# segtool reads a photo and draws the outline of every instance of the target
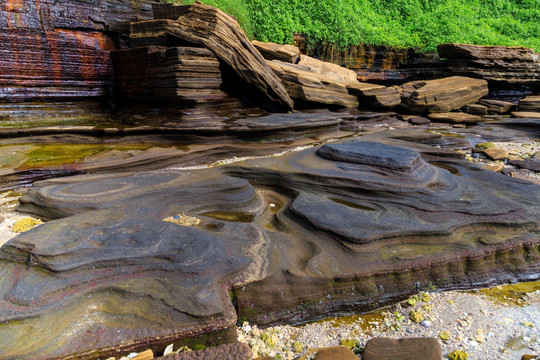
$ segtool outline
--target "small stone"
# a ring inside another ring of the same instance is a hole
[[[540,356],[538,355],[537,355],[526,354],[521,357],[521,360],[536,360],[540,359]]]
[[[430,321],[428,320],[424,320],[420,322],[420,326],[421,325],[427,328],[431,327],[434,324]]]
[[[448,355],[448,358],[452,360],[467,360],[468,358],[468,353],[464,351],[460,350],[455,350],[457,351],[454,351]]]
[[[466,128],[466,125],[462,124],[453,124],[452,127],[455,128],[459,128],[463,129]]]
[[[531,158],[535,159],[540,160],[540,151],[538,151],[534,153]]]
[[[137,356],[132,357],[131,360],[149,360],[154,359],[154,355],[152,350],[149,349],[145,351],[136,355]]]
[[[181,226],[195,226],[200,224],[201,220],[195,217],[190,216],[182,214],[178,214],[176,215],[167,217],[162,220],[166,222],[174,223]]]
[[[16,233],[22,233],[32,229],[33,228],[38,225],[42,224],[44,223],[40,219],[36,219],[28,217],[17,221],[13,224],[12,231]]]
[[[509,154],[508,155],[508,151],[505,150],[500,148],[494,147],[493,148],[489,148],[484,150],[483,153],[493,160],[503,160],[507,158]]]
[[[413,125],[426,125],[431,124],[431,121],[428,119],[424,117],[415,116],[408,119],[408,122]]]
[[[169,344],[171,345],[168,345],[164,351],[163,356],[170,355],[168,354],[173,354],[174,352],[174,344]]]
[[[534,328],[534,324],[532,322],[522,321],[521,324],[522,325],[526,327],[533,328]]]
[[[501,173],[504,168],[505,167],[501,164],[491,164],[493,165],[488,165],[482,166],[482,169],[491,171]]]

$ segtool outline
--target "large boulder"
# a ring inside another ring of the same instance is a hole
[[[329,62],[322,61],[306,55],[301,55],[300,60],[298,64],[310,69],[315,72],[323,75],[336,81],[343,82],[352,82],[357,81],[357,76],[354,71],[333,63]]]
[[[268,64],[284,83],[289,94],[292,98],[307,105],[330,105],[351,108],[355,108],[359,106],[358,99],[354,96],[349,94],[347,87],[342,81],[334,77],[330,77],[299,64],[294,64],[276,60],[272,61],[268,61]]]
[[[486,80],[457,76],[445,78],[436,80],[424,81],[414,81],[402,85],[401,106],[406,110],[417,113],[440,113],[447,112],[458,109],[468,104],[475,103],[489,92]]]
[[[388,87],[380,85],[362,82],[354,81],[352,82],[347,82],[346,85],[349,92],[357,97],[361,106],[364,106],[378,108],[391,108],[401,104],[401,95],[399,90],[393,87]]]

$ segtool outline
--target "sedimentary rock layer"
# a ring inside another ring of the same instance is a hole
[[[477,168],[453,152],[417,143],[425,134],[398,131],[332,143],[277,158],[268,158],[199,171],[166,170],[139,174],[88,175],[37,183],[21,201],[23,210],[54,220],[15,238],[0,249],[0,296],[0,341],[5,359],[13,356],[40,358],[93,353],[110,354],[113,345],[119,349],[134,348],[146,342],[159,343],[229,327],[234,321],[225,291],[232,286],[240,320],[266,324],[282,321],[304,321],[338,311],[367,310],[404,297],[430,284],[443,289],[538,277],[540,262],[539,186]],[[188,227],[161,221],[174,216],[199,219],[195,226]],[[81,345],[77,336],[65,337],[65,331],[85,335]],[[33,344],[23,339],[41,339]]]
[[[130,21],[143,20],[151,17],[152,12],[149,3],[145,1],[110,0],[102,1],[97,6],[95,1],[85,0],[73,3],[48,0],[30,1],[26,0],[4,2],[0,7],[0,40],[2,47],[0,54],[0,101],[23,101],[39,99],[67,99],[103,96],[110,94],[112,89],[112,65],[109,52],[116,47],[110,34],[127,30],[126,24]]]
[[[528,84],[535,85],[538,81],[540,74],[540,60],[539,55],[534,53],[534,50],[523,47],[486,46],[463,44],[441,44],[436,47],[441,58],[445,58],[450,71],[460,75],[480,77],[492,83],[523,84]]]
[[[158,46],[167,41],[167,37],[171,37],[183,42],[205,47],[209,49],[222,61],[232,68],[241,79],[265,96],[267,101],[271,104],[282,109],[293,109],[293,103],[280,80],[270,69],[262,56],[249,41],[235,19],[218,9],[196,2],[185,16],[179,17],[176,21],[168,20],[156,20],[140,24],[131,24],[131,39],[137,41],[137,45],[153,43]]]
[[[116,82],[123,97],[145,100],[182,103],[206,103],[226,101],[228,97],[220,88],[222,81],[219,61],[211,51],[203,48],[181,47],[167,47],[151,46],[113,52]]]
[[[402,101],[401,106],[409,111],[420,113],[430,112],[433,113],[448,112],[477,101],[488,93],[487,81],[481,79],[477,79],[459,76],[454,76],[442,79],[427,81],[414,81],[402,85]]]

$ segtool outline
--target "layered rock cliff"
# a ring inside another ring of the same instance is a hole
[[[0,6],[0,41],[2,45],[0,58],[0,102],[12,102],[51,99],[70,99],[86,97],[98,97],[108,95],[113,88],[113,72],[110,51],[116,49],[130,21],[147,19],[152,17],[151,1],[107,0],[98,1],[86,0],[63,2],[52,0],[6,0]]]

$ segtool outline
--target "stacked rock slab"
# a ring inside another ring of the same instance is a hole
[[[126,50],[121,50],[113,53],[115,68],[115,74],[117,85],[122,95],[128,98],[159,101],[186,103],[201,103],[222,102],[227,99],[227,95],[219,89],[222,83],[221,73],[219,67],[219,61],[211,51],[203,48],[183,47],[175,47],[147,46]]]
[[[163,30],[157,35],[161,36],[166,35],[188,43],[206,47],[210,50],[222,61],[232,68],[237,74],[242,79],[264,95],[271,105],[281,109],[293,109],[293,103],[280,80],[266,64],[265,60],[249,41],[241,28],[234,18],[215,8],[197,2],[189,8],[189,12],[175,21],[167,20],[154,20],[160,22]],[[144,33],[143,35],[138,38],[144,38]]]
[[[436,47],[440,57],[446,59],[446,63],[450,71],[457,75],[471,76],[483,78],[492,84],[517,84],[530,85],[538,87],[538,80],[540,76],[540,59],[538,54],[535,54],[534,50],[523,47],[487,46],[464,44],[441,44]]]
[[[409,111],[417,113],[438,113],[447,112],[458,109],[466,105],[477,102],[481,98],[488,94],[488,85],[486,80],[457,76],[435,80],[425,81],[414,81],[402,85],[401,106]]]
[[[149,2],[144,1],[114,0],[95,1],[85,0],[74,2],[63,2],[51,0],[3,1],[0,7],[0,41],[3,47],[0,56],[0,101],[8,102],[51,99],[65,100],[77,98],[100,97],[110,95],[113,85],[113,72],[110,51],[117,48],[110,34],[127,32],[126,24],[132,21],[148,19],[152,17],[152,11]]]

